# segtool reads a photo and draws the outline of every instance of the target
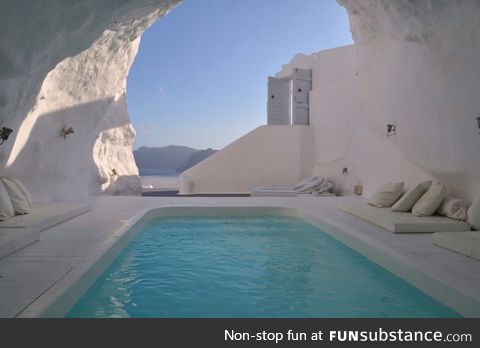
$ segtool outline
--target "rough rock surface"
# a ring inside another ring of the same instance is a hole
[[[350,120],[350,149],[348,162],[351,170],[365,184],[375,185],[390,178],[432,176],[447,183],[452,194],[471,199],[480,190],[480,137],[476,118],[480,115],[480,65],[478,61],[480,53],[480,0],[337,0],[348,10],[351,29],[356,46],[359,86],[361,103],[357,115]],[[385,126],[389,123],[397,124],[397,135],[387,139]]]
[[[0,175],[11,175],[23,180],[37,200],[78,200],[100,191],[117,194],[140,192],[140,185],[131,150],[134,133],[126,111],[125,80],[139,44],[139,37],[146,28],[179,1],[175,0],[47,0],[43,1],[5,0],[0,3],[0,124],[15,129],[10,139],[0,147]],[[473,198],[480,185],[480,137],[476,119],[480,112],[479,84],[480,24],[480,0],[337,0],[349,11],[351,30],[357,45],[358,79],[361,104],[348,125],[350,132],[348,157],[345,161],[351,171],[368,189],[400,175],[406,179],[432,176],[448,183],[453,194]],[[386,123],[396,123],[397,135],[390,138],[385,137]],[[60,128],[73,127],[75,132],[64,139],[59,137]]]
[[[15,129],[10,139],[0,147],[1,175],[10,175],[22,179],[36,200],[83,200],[93,193],[104,192],[115,194],[138,194],[141,187],[131,149],[135,134],[127,112],[125,91],[127,75],[138,48],[140,37],[145,29],[180,1],[176,0],[53,0],[41,1],[13,0],[0,2],[0,31],[2,35],[0,42],[0,125]],[[62,127],[73,127],[74,133],[60,138]]]

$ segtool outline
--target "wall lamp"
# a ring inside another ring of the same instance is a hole
[[[0,130],[0,137],[1,141],[0,145],[1,145],[8,139],[10,134],[13,132],[13,129],[6,127],[2,127]]]
[[[360,196],[363,194],[363,186],[359,184],[358,184],[354,186],[354,191],[353,191],[355,195]]]
[[[343,167],[342,170],[342,174],[344,175],[348,175],[348,168],[347,167]]]
[[[69,127],[63,126],[60,131],[60,138],[61,136],[64,140],[65,139],[67,135],[72,134],[74,133],[74,129],[71,127]]]
[[[390,137],[396,134],[396,125],[394,124],[387,124],[387,136]]]
[[[478,127],[480,130],[480,116],[478,117],[477,118]]]

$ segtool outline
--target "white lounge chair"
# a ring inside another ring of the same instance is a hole
[[[294,186],[280,187],[271,187],[255,188],[251,193],[252,196],[291,196],[311,194],[317,195],[321,195],[328,192],[333,186],[325,177],[317,176],[319,177],[312,177],[304,179]],[[329,193],[328,195],[333,195]]]

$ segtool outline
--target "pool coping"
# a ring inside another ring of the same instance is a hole
[[[256,205],[248,206],[206,206],[190,204],[175,204],[167,205],[163,204],[142,209],[131,218],[123,221],[123,225],[87,254],[82,262],[68,272],[16,316],[21,318],[34,317],[63,317],[94,282],[109,266],[116,257],[138,233],[149,218],[162,216],[158,213],[169,213],[163,216],[197,216],[242,215],[276,215],[298,217],[320,229],[339,241],[413,285],[422,291],[466,317],[480,317],[480,296],[472,296],[453,284],[448,284],[432,274],[428,274],[428,267],[422,269],[422,264],[411,260],[411,258],[388,245],[366,235],[341,227],[334,221],[318,216],[308,210],[297,207]]]

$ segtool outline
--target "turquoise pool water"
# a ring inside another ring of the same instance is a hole
[[[173,217],[152,220],[121,253],[69,312],[67,317],[456,317],[458,314],[303,220],[289,217],[264,216],[260,217]]]

